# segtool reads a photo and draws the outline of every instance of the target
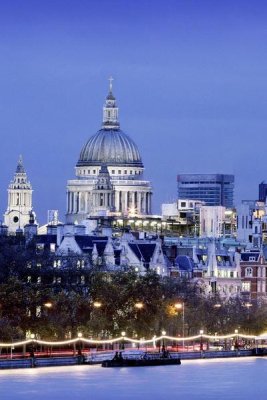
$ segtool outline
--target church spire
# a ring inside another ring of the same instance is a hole
[[[109,93],[113,94],[112,93],[112,84],[113,80],[114,80],[112,76],[109,78]]]
[[[25,173],[25,170],[23,164],[22,155],[20,155],[19,158],[16,170],[16,173]]]
[[[111,76],[109,79],[109,92],[106,98],[106,100],[103,109],[103,120],[102,129],[108,129],[106,130],[115,129],[119,129],[120,125],[118,119],[118,108],[116,105],[116,100],[113,94],[113,85],[112,83],[114,79]]]

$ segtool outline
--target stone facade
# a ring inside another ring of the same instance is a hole
[[[94,135],[90,138],[81,151],[79,160],[76,166],[76,179],[68,181],[67,188],[67,208],[66,219],[67,223],[80,223],[90,216],[105,215],[127,216],[130,215],[147,215],[151,214],[151,207],[152,189],[149,181],[143,179],[144,167],[137,147],[133,140],[120,129],[118,118],[118,109],[115,98],[112,92],[112,85],[110,85],[110,90],[103,109],[103,121],[102,128]]]
[[[26,225],[30,223],[36,223],[36,219],[35,215],[33,211],[32,202],[32,186],[28,180],[27,175],[23,166],[22,157],[20,157],[18,163],[13,179],[10,184],[8,188],[8,204],[7,209],[4,215],[4,223],[8,228],[8,233],[15,233],[19,229],[23,230]]]

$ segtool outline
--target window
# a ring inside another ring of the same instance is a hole
[[[42,253],[44,250],[44,244],[39,243],[38,245],[37,243],[36,249],[37,253]]]
[[[254,256],[250,256],[249,259],[250,263],[252,261],[256,261],[255,257]]]
[[[127,170],[124,170],[124,174],[127,174]]]
[[[181,207],[186,207],[186,202],[181,202]]]
[[[50,243],[50,250],[51,252],[55,252],[55,243]]]
[[[118,174],[121,174],[121,170],[118,170]]]
[[[245,270],[245,276],[248,277],[252,277],[253,275],[253,269],[251,267],[247,267]]]
[[[130,171],[130,175],[132,175],[133,171],[131,169]]]
[[[93,170],[93,174],[96,174],[96,170]]]
[[[242,291],[245,292],[250,292],[251,287],[251,283],[249,282],[242,282]]]
[[[111,173],[114,174],[115,174],[115,170],[112,170]]]

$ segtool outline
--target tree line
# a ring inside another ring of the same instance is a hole
[[[149,338],[160,335],[163,330],[169,335],[176,336],[199,334],[200,329],[209,334],[222,334],[232,332],[236,329],[251,334],[259,334],[267,328],[266,319],[267,306],[263,303],[252,303],[248,306],[239,298],[231,298],[226,301],[216,295],[206,296],[193,281],[177,277],[161,277],[152,270],[141,276],[131,268],[126,271],[119,268],[108,272],[104,265],[92,266],[89,256],[82,259],[72,254],[60,259],[48,252],[36,254],[36,246],[26,246],[23,241],[10,246],[11,237],[0,241],[0,341],[13,341],[24,339],[29,332],[34,333],[39,338],[47,340],[60,340],[77,336],[80,331],[84,336],[103,339],[120,336],[123,331],[130,337],[141,338]]]

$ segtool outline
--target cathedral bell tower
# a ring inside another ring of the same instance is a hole
[[[105,212],[114,211],[114,193],[113,188],[107,167],[104,163],[100,169],[96,184],[92,192],[93,206],[94,214],[97,215],[101,214],[101,212]]]
[[[36,223],[36,217],[33,212],[32,205],[32,187],[27,177],[23,164],[22,158],[20,155],[14,177],[10,184],[8,188],[8,204],[7,209],[4,215],[4,223],[8,228],[8,233],[15,233],[19,229],[24,229],[25,225],[29,224],[30,220],[34,219],[33,223]]]

